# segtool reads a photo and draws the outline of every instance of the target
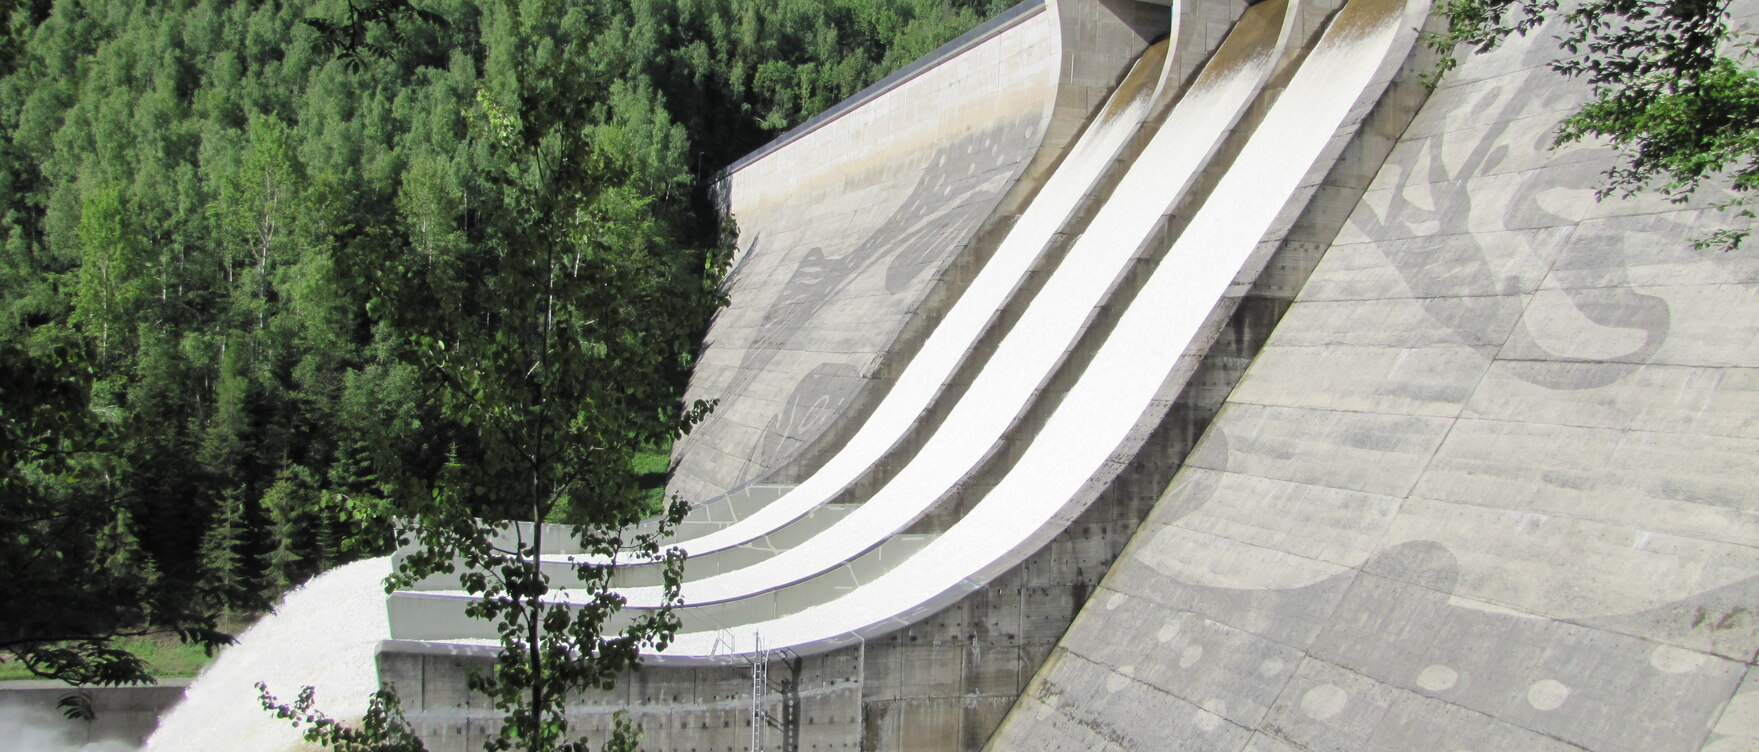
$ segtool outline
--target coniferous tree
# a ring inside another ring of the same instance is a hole
[[[201,564],[204,574],[204,585],[211,598],[222,604],[249,604],[250,578],[245,555],[246,521],[244,502],[238,492],[226,494],[203,537],[201,548]]]
[[[311,547],[301,540],[308,531],[308,517],[314,509],[306,497],[308,490],[288,472],[267,490],[261,503],[268,519],[269,550],[265,558],[268,584],[272,592],[278,592],[300,582],[311,573],[311,568],[305,564]]]

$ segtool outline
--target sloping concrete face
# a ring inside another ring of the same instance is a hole
[[[1759,470],[1759,262],[1753,254],[1693,250],[1689,239],[1732,221],[1706,207],[1715,194],[1679,206],[1651,198],[1595,202],[1592,190],[1614,155],[1591,146],[1546,150],[1556,123],[1586,99],[1584,90],[1542,67],[1560,53],[1543,29],[1494,54],[1470,58],[1439,87],[1403,135],[1288,312],[1165,493],[990,742],[989,749],[1396,750],[1743,750],[1759,748],[1759,682],[1750,675],[1759,645],[1759,499],[1751,489]],[[1759,3],[1741,2],[1736,15],[1751,20]]]
[[[864,103],[787,139],[785,145],[737,167],[724,184],[725,200],[741,232],[728,290],[732,301],[712,325],[686,399],[719,399],[720,409],[675,448],[676,469],[668,491],[701,502],[758,479],[790,483],[817,465],[852,429],[991,248],[995,232],[1013,219],[1078,130],[1158,29],[1165,33],[1167,10],[1121,0],[1050,2],[1017,7],[1000,27],[953,50]]]

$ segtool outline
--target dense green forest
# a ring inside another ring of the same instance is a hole
[[[517,309],[497,288],[507,260],[565,234],[577,251],[605,336],[593,366],[603,382],[586,406],[610,431],[592,493],[623,500],[638,493],[630,455],[676,431],[692,356],[716,301],[716,264],[728,241],[705,190],[716,171],[752,148],[1010,5],[1006,0],[432,0],[416,3],[426,14],[362,26],[361,46],[341,48],[319,29],[350,19],[345,0],[0,0],[0,482],[0,649],[42,673],[101,683],[138,668],[105,648],[105,634],[168,627],[205,640],[215,612],[260,608],[268,597],[328,566],[389,549],[392,517],[430,502],[432,479],[484,452],[479,430],[445,408],[441,377],[418,356],[436,332],[478,349],[495,346],[493,320]]]

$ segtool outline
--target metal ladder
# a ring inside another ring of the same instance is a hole
[[[762,644],[761,636],[754,632],[754,649],[751,666],[751,729],[750,752],[763,752],[765,743],[765,730],[768,724],[768,716],[766,698],[769,689],[768,674],[769,652]]]

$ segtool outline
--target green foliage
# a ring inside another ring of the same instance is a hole
[[[637,451],[631,460],[631,468],[634,473],[641,505],[651,515],[661,514],[666,509],[664,487],[671,468],[670,455],[670,442],[656,447],[645,447]]]
[[[236,604],[249,603],[251,573],[247,570],[243,543],[249,532],[242,499],[235,492],[223,498],[220,510],[214,515],[202,540],[200,552],[205,584],[220,604]]]
[[[663,646],[679,624],[668,608],[676,602],[683,557],[667,553],[668,607],[635,617],[618,630],[608,628],[623,600],[610,591],[610,566],[574,565],[574,603],[552,602],[558,590],[540,564],[546,528],[542,523],[563,507],[582,518],[568,532],[580,550],[611,557],[621,551],[660,559],[656,540],[681,519],[683,505],[659,531],[625,541],[622,530],[645,516],[628,469],[634,451],[687,429],[707,407],[679,412],[671,385],[695,346],[699,324],[721,300],[715,275],[703,276],[660,253],[672,243],[651,191],[683,182],[682,165],[665,158],[665,144],[684,138],[652,96],[638,90],[614,91],[610,123],[582,129],[583,107],[545,87],[542,76],[520,75],[509,106],[481,90],[470,128],[488,167],[480,175],[491,199],[483,210],[512,217],[468,244],[485,252],[474,268],[474,287],[460,291],[437,254],[391,254],[367,261],[374,294],[370,310],[410,337],[409,359],[440,388],[441,413],[458,424],[460,443],[473,451],[467,462],[455,457],[431,484],[433,501],[411,509],[418,552],[404,559],[392,582],[408,584],[461,563],[463,588],[478,598],[465,613],[496,623],[503,644],[492,673],[471,677],[470,685],[506,715],[499,734],[484,749],[585,750],[585,740],[570,739],[563,703],[581,688],[609,688],[620,673],[637,664],[642,647]],[[628,747],[634,740],[614,736],[610,744]]]
[[[1553,145],[1600,137],[1622,152],[1625,160],[1607,170],[1599,197],[1655,190],[1676,202],[1685,201],[1707,180],[1726,176],[1734,196],[1715,205],[1749,221],[1754,217],[1754,189],[1759,187],[1759,73],[1747,64],[1759,50],[1753,40],[1734,37],[1728,27],[1727,0],[1588,0],[1562,13],[1561,47],[1569,55],[1550,62],[1552,70],[1589,83],[1593,99],[1562,122]],[[1535,30],[1560,13],[1558,0],[1446,0],[1437,6],[1449,21],[1448,32],[1430,37],[1429,45],[1443,54],[1436,75],[1459,65],[1452,52],[1462,45],[1481,53],[1494,49],[1508,38]],[[1737,248],[1751,232],[1748,228],[1718,230],[1694,242],[1700,247]]]
[[[643,447],[632,459],[632,469],[641,476],[646,477],[659,476],[663,477],[670,466],[670,443],[656,447]]]
[[[340,752],[423,752],[425,747],[405,720],[396,693],[387,689],[375,692],[359,726],[353,727],[340,723],[313,708],[315,701],[315,689],[309,686],[304,688],[292,704],[281,703],[262,682],[255,685],[259,693],[259,702],[265,710],[305,728],[303,739]]]
[[[403,41],[406,24],[417,21],[444,26],[444,16],[422,9],[405,0],[347,0],[345,15],[339,22],[320,17],[308,17],[302,22],[317,32],[317,45],[320,49],[332,53],[353,71],[360,71],[369,60],[390,58],[396,45]],[[378,42],[374,32],[385,41]]]
[[[119,342],[112,346],[112,329],[118,339],[133,335],[134,312],[142,291],[143,260],[138,234],[125,226],[127,215],[119,189],[110,187],[85,194],[78,229],[81,258],[78,284],[73,303],[73,319],[97,345],[97,356],[100,363],[126,343]]]
[[[157,679],[195,677],[213,658],[215,653],[199,644],[182,642],[174,633],[117,637],[110,645],[125,651],[139,658],[147,673]],[[39,678],[19,663],[0,661],[0,681],[26,680]]]
[[[729,243],[706,195],[707,177],[752,148],[1005,7],[1007,0],[597,0],[566,4],[377,0],[0,0],[0,471],[0,614],[0,648],[36,673],[86,684],[145,680],[143,663],[116,635],[169,629],[205,646],[224,642],[208,614],[257,609],[278,591],[340,561],[392,550],[394,517],[412,517],[463,542],[465,520],[560,519],[583,523],[588,547],[616,547],[616,528],[653,511],[654,476],[631,461],[643,446],[662,446],[706,409],[678,405]],[[535,676],[508,669],[494,687],[530,686],[549,697],[605,679],[637,642],[664,634],[663,619],[640,633],[606,636],[607,664]],[[545,587],[529,572],[502,581],[499,616],[561,620],[523,600]],[[572,615],[557,633],[579,642],[603,625],[610,603]]]
[[[152,682],[145,661],[117,643],[118,636],[164,630],[209,649],[229,641],[200,610],[190,589],[165,580],[140,554],[130,506],[110,481],[116,462],[108,449],[116,440],[116,431],[90,410],[89,393],[83,382],[90,365],[79,350],[65,345],[35,351],[14,345],[0,345],[0,529],[6,532],[0,551],[0,608],[0,653],[33,675],[62,680],[76,686]],[[75,717],[89,714],[90,707],[76,696],[66,710]]]

